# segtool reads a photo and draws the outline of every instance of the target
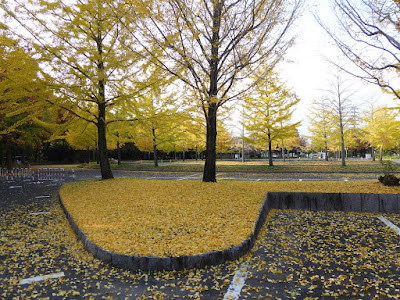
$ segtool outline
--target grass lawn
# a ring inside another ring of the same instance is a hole
[[[216,183],[206,183],[199,181],[174,181],[119,178],[105,181],[96,180],[68,183],[63,186],[60,193],[65,206],[77,224],[88,237],[92,241],[104,248],[116,253],[156,256],[160,257],[199,254],[215,250],[222,250],[234,245],[238,245],[251,233],[263,200],[267,191],[317,192],[392,193],[400,193],[400,187],[385,187],[377,181],[320,182],[255,182],[223,181]]]
[[[335,172],[346,173],[383,173],[383,166],[377,161],[354,161],[350,160],[346,162],[348,166],[342,167],[340,161],[328,161],[319,160],[315,161],[293,160],[287,160],[284,162],[281,160],[274,161],[274,166],[268,166],[267,160],[259,160],[243,162],[229,160],[225,161],[217,160],[217,172],[243,172],[266,173],[331,173]],[[187,160],[185,161],[174,161],[170,163],[162,164],[157,168],[152,165],[151,161],[136,163],[125,163],[121,165],[112,164],[112,169],[131,170],[164,171],[180,172],[178,171],[198,172],[202,172],[204,167],[204,161]],[[99,168],[98,164],[83,164],[82,168]]]

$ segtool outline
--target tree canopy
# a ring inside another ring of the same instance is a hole
[[[43,121],[51,122],[55,122],[57,117],[57,111],[47,110],[49,106],[44,104],[43,100],[51,96],[40,75],[41,71],[38,62],[30,55],[28,47],[11,38],[6,35],[5,31],[0,31],[0,137],[1,145],[0,150],[7,159],[7,166],[11,168],[11,155],[18,147],[26,150],[27,152],[38,151],[43,141],[50,136],[50,131],[41,125]]]
[[[400,9],[400,4],[398,0],[365,0],[361,1],[349,0],[334,0],[334,10],[341,31],[336,31],[324,24],[323,20],[318,20],[333,40],[343,54],[351,64],[341,65],[341,68],[351,74],[368,82],[376,84],[385,90],[394,94],[397,99],[400,99],[400,95],[397,82],[400,69],[400,37],[399,33]]]

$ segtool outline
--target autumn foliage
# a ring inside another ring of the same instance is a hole
[[[124,179],[120,178],[106,181],[86,181],[66,184],[60,191],[65,206],[77,224],[89,239],[105,249],[118,253],[155,256],[161,257],[198,254],[216,250],[222,250],[241,243],[252,232],[258,213],[267,191],[316,192],[328,192],[337,193],[341,192],[374,193],[400,193],[399,187],[385,187],[376,181],[332,182],[254,182],[224,181],[217,183],[207,183],[196,181],[175,181]]]

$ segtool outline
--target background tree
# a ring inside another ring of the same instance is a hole
[[[190,116],[185,123],[186,125],[184,130],[185,132],[184,136],[185,140],[185,144],[187,145],[188,149],[193,149],[195,152],[195,159],[198,160],[201,152],[205,151],[206,145],[206,129],[201,114],[197,111],[190,111]]]
[[[334,125],[336,129],[336,135],[339,142],[340,147],[341,151],[341,158],[342,166],[346,166],[346,157],[347,153],[345,143],[345,134],[348,129],[349,124],[349,119],[353,105],[352,101],[352,97],[355,93],[352,82],[343,78],[340,73],[336,73],[332,78],[326,91],[328,96],[327,95],[327,100],[332,114]]]
[[[345,135],[346,145],[352,152],[352,155],[356,156],[358,152],[364,150],[368,145],[364,138],[365,136],[363,129],[362,130],[363,122],[358,107],[353,105],[350,110],[348,121],[349,125]]]
[[[255,92],[249,97],[245,97],[245,113],[247,120],[246,129],[250,134],[250,136],[255,138],[256,144],[263,145],[268,144],[268,149],[269,165],[273,166],[272,153],[272,146],[274,141],[277,142],[298,134],[296,128],[301,122],[291,123],[294,106],[301,100],[296,95],[288,90],[284,85],[280,83],[278,78],[274,75],[270,75],[268,78],[260,79],[260,83],[257,87]]]
[[[308,129],[310,133],[310,138],[313,145],[317,148],[322,149],[325,153],[325,160],[329,161],[328,152],[331,143],[333,132],[333,121],[331,111],[326,99],[322,99],[313,101],[310,111],[309,120],[309,125]]]
[[[367,138],[374,147],[379,147],[380,151],[380,160],[382,160],[382,150],[388,150],[393,149],[399,143],[400,137],[400,122],[397,118],[397,114],[394,110],[387,107],[378,107],[373,115],[373,119],[369,118],[366,121],[367,125],[365,129]]]
[[[116,145],[115,149],[117,149],[117,159],[118,165],[121,165],[121,148],[125,146],[128,143],[133,143],[134,141],[135,125],[134,123],[126,122],[117,122],[110,124],[107,131],[111,133],[109,138],[107,138],[111,143]],[[109,149],[113,149],[112,147],[108,147]],[[118,116],[117,119],[121,119]]]
[[[301,143],[301,138],[299,134],[297,129],[293,129],[295,130],[287,133],[286,137],[282,137],[280,142],[282,143],[280,145],[281,149],[283,162],[285,162],[286,153],[286,151],[288,155],[290,150],[300,149],[301,146],[300,141]]]
[[[39,150],[43,141],[47,139],[50,135],[50,131],[41,125],[41,121],[55,122],[58,113],[47,110],[48,106],[44,105],[42,100],[50,96],[40,76],[40,69],[38,63],[29,54],[29,49],[25,50],[23,46],[14,39],[7,36],[5,30],[0,30],[0,138],[1,144],[0,149],[1,157],[6,156],[6,164],[9,169],[12,167],[12,155],[18,154],[18,149],[23,150],[20,154],[22,156],[29,156],[29,154]]]
[[[15,33],[20,38],[29,41],[40,60],[42,68],[46,73],[45,78],[54,92],[54,97],[45,100],[68,111],[75,116],[96,126],[97,132],[101,174],[104,180],[113,177],[108,159],[106,131],[109,124],[120,120],[106,118],[113,115],[106,113],[112,110],[118,110],[127,99],[124,89],[127,77],[133,81],[138,70],[137,65],[138,59],[125,51],[121,46],[121,41],[126,41],[123,31],[114,13],[106,4],[105,0],[68,1],[64,0],[50,1],[40,0],[16,0],[8,4],[4,1],[0,2],[0,8],[12,18],[18,22],[19,26],[25,29],[25,34],[20,33],[22,29],[16,28]]]
[[[373,100],[370,100],[365,103],[369,105],[364,109],[362,118],[364,125],[363,131],[363,135],[370,145],[371,149],[371,155],[372,161],[376,161],[375,151],[375,147],[368,136],[368,126],[373,123],[375,114],[377,109],[375,105],[374,104]]]
[[[216,141],[216,147],[217,153],[220,153],[221,160],[223,158],[222,154],[228,152],[228,150],[233,148],[234,144],[233,145],[233,140],[232,133],[228,131],[225,124],[224,124],[221,120],[217,122],[217,127],[218,133]]]
[[[136,97],[135,110],[135,114],[138,119],[138,133],[135,139],[140,150],[146,150],[153,153],[154,157],[154,166],[158,168],[158,149],[166,150],[168,152],[172,149],[171,144],[177,139],[179,127],[183,122],[183,114],[179,112],[179,108],[175,93],[167,93],[162,85],[153,85],[149,93]],[[148,146],[150,142],[151,147]]]
[[[248,79],[260,64],[268,65],[268,70],[272,69],[282,58],[288,48],[293,43],[293,38],[289,38],[289,30],[300,10],[303,0],[292,0],[283,2],[279,0],[257,0],[229,1],[223,0],[203,1],[175,0],[159,2],[140,1],[132,2],[135,7],[125,6],[129,13],[135,12],[134,21],[140,18],[140,31],[135,25],[132,29],[126,18],[126,12],[121,20],[151,58],[156,65],[174,75],[196,92],[197,100],[196,105],[200,106],[204,115],[206,123],[206,158],[203,176],[203,181],[210,182],[216,182],[216,158],[217,112],[220,107],[250,88],[254,83],[242,78]]]
[[[345,67],[346,71],[359,78],[378,85],[385,90],[389,91],[395,95],[398,100],[400,96],[398,85],[398,76],[400,69],[400,36],[399,32],[400,10],[400,4],[398,0],[365,0],[361,1],[347,0],[335,0],[335,13],[341,29],[339,32],[335,32],[332,28],[328,28],[321,20],[319,21],[344,55],[352,64],[355,68]]]

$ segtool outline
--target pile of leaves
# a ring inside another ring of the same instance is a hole
[[[384,176],[380,176],[378,179],[383,185],[388,186],[399,186],[400,179],[394,175],[395,172],[398,166],[391,161],[390,160],[388,161],[382,161],[382,163],[384,170]]]
[[[79,227],[87,234],[88,238],[100,246],[113,252],[131,255],[172,256],[199,254],[215,250],[222,250],[241,243],[251,233],[267,191],[314,192],[325,192],[338,193],[343,192],[366,193],[400,193],[399,187],[384,187],[376,181],[333,182],[275,182],[223,181],[216,183],[206,183],[198,181],[172,181],[119,178],[120,179],[75,182],[64,185],[60,192],[63,201],[67,209]]]

